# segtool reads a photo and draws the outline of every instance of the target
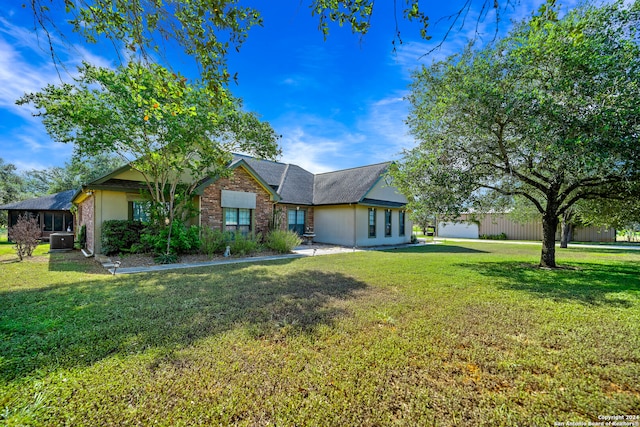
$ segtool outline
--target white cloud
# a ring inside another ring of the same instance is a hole
[[[15,101],[26,93],[39,91],[48,84],[56,84],[63,80],[70,80],[78,65],[83,59],[100,66],[111,66],[110,61],[90,52],[82,46],[62,43],[53,36],[51,40],[62,64],[57,68],[53,65],[47,38],[40,32],[16,25],[4,18],[0,17],[0,124],[2,128],[2,157],[4,161],[12,163],[20,170],[40,169],[61,165],[71,157],[73,146],[51,141],[39,119],[32,116],[33,106],[16,106]]]
[[[283,150],[283,155],[281,161],[297,165],[313,173],[321,173],[340,169],[336,160],[343,155],[342,141],[334,140],[327,138],[314,135],[307,132],[301,127],[293,127],[286,130],[280,143]]]
[[[370,148],[372,160],[381,162],[398,158],[403,149],[413,146],[413,139],[408,133],[408,128],[405,123],[408,113],[409,103],[404,98],[406,92],[399,92],[382,99],[372,102],[368,107],[366,116],[362,117],[358,124],[358,129],[367,135],[368,144]]]
[[[22,117],[28,117],[30,114],[27,108],[15,105],[15,101],[25,93],[38,90],[54,79],[56,75],[50,70],[44,69],[35,65],[28,64],[20,54],[4,39],[0,38],[0,63],[4,64],[0,69],[0,107]]]
[[[414,141],[408,134],[408,129],[404,122],[407,116],[408,104],[403,98],[405,92],[397,92],[383,98],[374,100],[363,106],[362,113],[354,119],[355,123],[352,127],[338,120],[342,118],[339,114],[331,118],[299,113],[290,113],[274,121],[273,124],[279,134],[283,135],[280,143],[283,153],[282,161],[298,165],[314,173],[332,171],[392,160],[399,158],[403,149],[411,147]]]

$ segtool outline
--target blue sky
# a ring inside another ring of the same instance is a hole
[[[417,27],[399,20],[404,43],[393,53],[392,45],[395,27],[391,1],[377,1],[371,32],[363,37],[352,34],[348,28],[332,27],[326,42],[317,27],[317,17],[312,17],[306,1],[279,1],[253,3],[263,14],[265,27],[252,29],[240,52],[229,57],[230,74],[238,72],[239,84],[231,84],[232,92],[244,100],[245,109],[256,112],[281,135],[282,161],[296,164],[316,173],[399,159],[402,149],[413,147],[413,142],[404,123],[409,108],[405,100],[412,69],[460,51],[470,38],[477,34],[481,41],[491,41],[497,27],[493,10],[478,24],[476,19],[481,3],[473,6],[462,29],[457,25],[439,50],[425,56],[442,38],[451,21],[437,19],[452,12],[458,5],[454,3],[448,11],[442,5],[430,9],[432,41],[420,40]],[[63,165],[71,156],[73,146],[51,141],[38,118],[32,117],[30,107],[15,105],[15,100],[27,92],[37,91],[48,83],[60,83],[60,78],[67,79],[82,59],[101,66],[115,66],[116,52],[78,43],[66,46],[56,44],[56,51],[67,66],[60,76],[51,63],[46,40],[34,30],[33,17],[21,2],[12,2],[13,6],[4,6],[0,13],[0,158],[23,171]],[[541,2],[537,0],[525,0],[518,3],[501,5],[500,33],[509,29],[511,19],[520,20],[532,13]],[[195,77],[191,62],[176,60],[171,66],[189,77]]]

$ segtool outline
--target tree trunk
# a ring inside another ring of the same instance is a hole
[[[540,267],[552,268],[556,268],[555,255],[555,236],[559,220],[558,219],[557,215],[551,214],[545,214],[543,217],[543,231],[542,250],[540,263]]]
[[[572,240],[573,224],[564,215],[561,224],[561,237],[560,248],[568,248],[568,243]]]

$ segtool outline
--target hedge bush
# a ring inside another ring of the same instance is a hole
[[[482,234],[478,237],[481,239],[490,240],[507,240],[507,235],[503,232],[501,233],[496,235]]]
[[[195,226],[187,226],[183,223],[179,221],[174,221],[172,225],[171,239],[169,251],[170,254],[181,254],[197,252],[200,247],[199,231],[199,227]],[[147,229],[143,234],[141,240],[143,246],[148,248],[156,255],[166,254],[167,250],[167,241],[169,234],[169,227],[158,229]]]
[[[124,220],[108,220],[103,222],[102,236],[101,241],[102,247],[102,251],[105,255],[109,255],[117,253],[128,252],[133,245],[139,245],[141,240],[141,235],[145,227],[142,222],[138,221]]]

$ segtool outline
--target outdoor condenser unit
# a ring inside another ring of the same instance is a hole
[[[54,233],[50,235],[50,250],[74,250],[74,233]]]

